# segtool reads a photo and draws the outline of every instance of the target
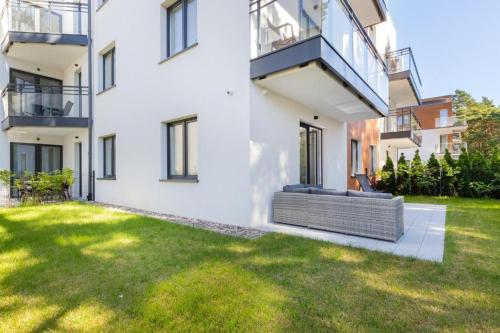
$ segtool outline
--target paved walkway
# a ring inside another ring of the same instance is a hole
[[[261,227],[262,230],[282,233],[327,241],[338,244],[391,253],[397,255],[402,256],[413,257],[418,259],[439,262],[443,262],[445,233],[446,206],[436,205],[414,204],[405,204],[404,217],[405,229],[405,233],[397,243],[352,236],[336,233],[278,224],[269,224]]]

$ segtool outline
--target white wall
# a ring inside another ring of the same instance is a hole
[[[422,160],[427,161],[432,153],[436,153],[436,148],[440,143],[440,135],[444,135],[449,133],[443,133],[442,130],[431,129],[429,130],[422,130],[422,146],[418,148],[420,154]],[[407,159],[413,159],[415,152],[417,148],[413,148],[409,149],[400,149]]]
[[[95,98],[95,131],[94,144],[97,150],[99,137],[111,134],[116,134],[116,181],[96,180],[96,199],[100,201],[185,216],[248,226],[250,213],[249,130],[249,56],[250,52],[248,3],[244,1],[224,0],[216,1],[198,0],[198,46],[161,63],[162,12],[161,1],[124,1],[110,0],[95,14],[95,56],[108,45],[114,42],[116,46],[116,86]],[[199,183],[161,182],[161,127],[163,122],[190,115],[197,115],[199,131]],[[99,167],[102,156],[95,156],[94,167]],[[124,17],[133,17],[135,23],[131,24]],[[98,74],[97,62],[93,73]]]
[[[250,150],[251,174],[252,226],[270,222],[272,215],[272,200],[274,192],[281,191],[284,185],[300,183],[300,138],[299,134],[300,122],[304,122],[323,129],[323,184],[325,188],[345,190],[347,183],[347,156],[346,145],[347,125],[320,115],[318,120],[314,120],[315,113],[298,104],[271,92],[263,92],[261,88],[252,84],[251,101],[251,133]]]

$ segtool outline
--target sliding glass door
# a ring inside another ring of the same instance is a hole
[[[33,144],[13,143],[11,145],[11,170],[15,175],[16,178],[20,178],[27,172],[31,173],[40,172],[50,172],[62,169],[62,146]]]
[[[300,179],[301,184],[311,184],[313,185],[322,184],[322,130],[318,128],[302,123],[300,125]]]

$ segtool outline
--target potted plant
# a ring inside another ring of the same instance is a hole
[[[2,185],[2,190],[0,194],[0,196],[7,198],[5,199],[10,199],[10,190],[11,180],[13,176],[13,173],[9,170],[0,170],[0,185]]]

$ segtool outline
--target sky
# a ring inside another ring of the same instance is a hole
[[[484,96],[494,100],[495,104],[500,105],[500,0],[386,0],[397,31],[397,38],[398,48],[411,47],[423,82],[422,96],[425,98],[451,94],[457,89],[462,89],[472,94],[477,100]]]

